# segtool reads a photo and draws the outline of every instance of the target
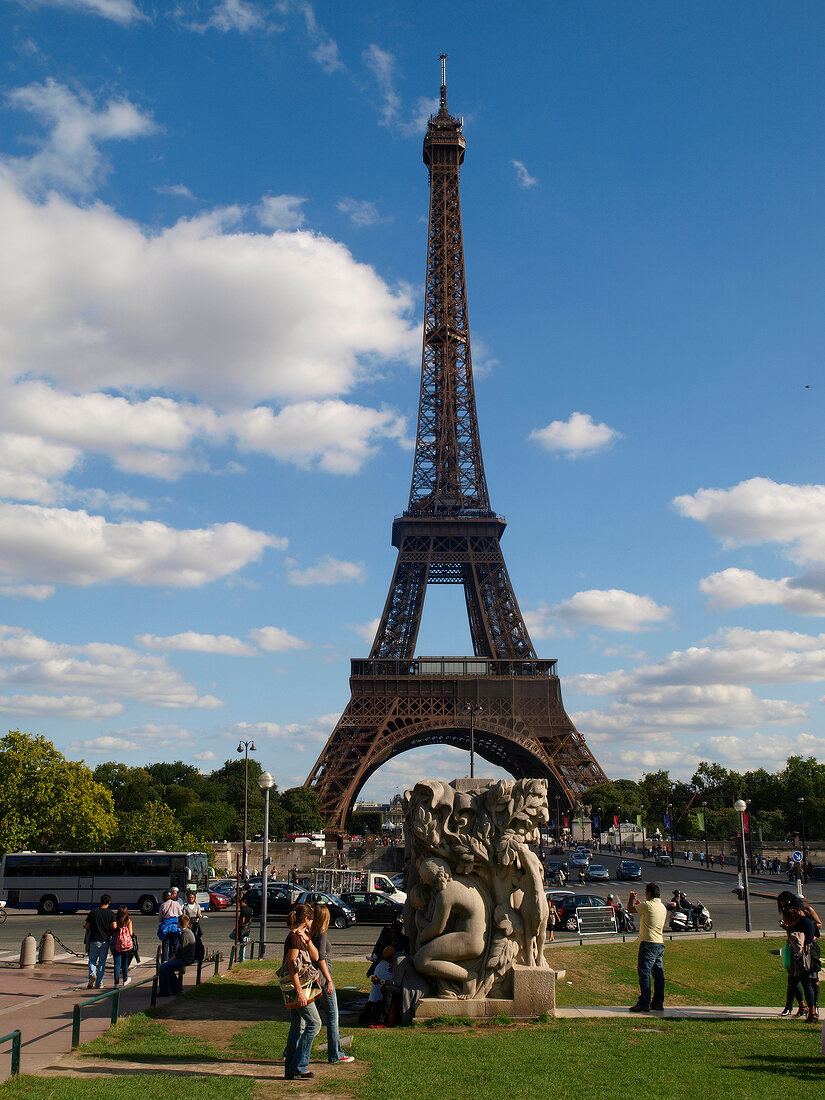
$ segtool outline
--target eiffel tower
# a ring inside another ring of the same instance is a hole
[[[572,808],[589,787],[607,779],[564,709],[555,660],[538,660],[519,608],[499,544],[507,522],[491,510],[482,458],[473,385],[459,190],[459,170],[466,152],[461,120],[450,115],[447,107],[446,55],[442,55],[441,108],[429,121],[422,154],[431,181],[423,354],[417,438],[408,508],[392,525],[392,544],[399,550],[393,578],[369,658],[351,660],[351,698],[306,782],[316,790],[323,815],[330,826],[343,828],[358,794],[372,773],[397,754],[427,744],[448,744],[469,750],[472,776],[474,752],[518,777],[547,778],[550,802],[557,797]],[[463,584],[474,656],[414,658],[427,584]]]

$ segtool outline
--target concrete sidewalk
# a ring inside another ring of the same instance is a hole
[[[88,966],[86,958],[69,962],[57,962],[28,969],[0,967],[0,1032],[4,1035],[16,1029],[22,1032],[20,1073],[36,1073],[57,1062],[71,1050],[72,1021],[75,1004],[113,989],[111,967],[107,966],[102,990],[88,989]],[[155,962],[153,957],[130,967],[131,985],[121,988],[119,1008],[121,1016],[142,1011],[150,1006],[151,984],[137,985],[154,974]],[[82,1010],[81,1041],[87,1042],[105,1033],[111,1025],[112,999],[108,998]],[[7,1041],[0,1050],[0,1084],[10,1075],[11,1042]],[[184,981],[185,990],[191,988],[195,979],[195,968],[190,968]],[[214,963],[207,963],[202,970],[204,980],[214,972]],[[225,972],[228,959],[222,959],[221,972]]]

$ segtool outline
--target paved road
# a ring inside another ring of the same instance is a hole
[[[659,884],[663,901],[668,901],[675,888],[682,889],[692,903],[702,901],[710,910],[716,931],[745,931],[744,902],[738,900],[733,891],[737,884],[735,872],[704,869],[696,862],[685,863],[679,862],[671,868],[656,868],[652,861],[635,860],[642,865],[642,887],[637,883],[615,881],[615,873],[619,856],[594,853],[591,862],[603,864],[611,874],[610,882],[587,883],[582,891],[604,896],[609,892],[618,894],[625,905],[630,889],[635,889],[642,895],[644,881],[654,881]],[[763,876],[750,877],[751,899],[751,926],[753,930],[768,931],[779,931],[777,907],[773,898],[783,890],[795,888],[782,876]],[[825,919],[825,882],[811,882],[804,889],[806,898]],[[567,888],[579,889],[575,871],[572,886],[568,883]],[[771,898],[761,898],[758,894],[768,894]]]
[[[680,862],[672,868],[656,868],[651,861],[638,861],[642,863],[643,881],[657,881],[660,885],[663,900],[668,901],[673,890],[679,886],[693,902],[702,901],[710,908],[716,931],[745,931],[744,905],[732,892],[737,883],[736,873],[705,870],[696,862],[684,864]],[[17,960],[23,937],[30,932],[38,941],[45,930],[50,928],[70,949],[83,952],[83,913],[41,917],[32,911],[22,912],[10,911],[7,921],[0,926],[0,963]],[[782,890],[792,888],[783,876],[758,876],[751,880],[751,922],[753,930],[778,931],[776,901],[757,896],[760,892],[774,897]],[[356,925],[347,930],[330,930],[339,956],[368,954],[376,940],[379,928],[373,925]],[[219,948],[228,954],[231,947],[230,934],[234,917],[232,909],[219,913],[210,914],[204,924],[204,938],[209,951]],[[618,856],[594,853],[593,862],[601,862],[611,874],[611,882],[587,883],[584,891],[604,896],[609,892],[618,893],[625,904],[630,889],[640,885],[614,880]],[[156,945],[157,917],[132,916],[144,955],[149,955]],[[825,918],[825,882],[814,882],[805,887],[805,896]],[[268,921],[267,938],[270,943],[283,944],[285,927],[282,917]],[[260,938],[256,927],[254,939]],[[579,889],[576,881],[571,888]]]

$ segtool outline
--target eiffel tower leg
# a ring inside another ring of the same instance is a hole
[[[306,782],[317,791],[322,814],[331,827],[343,828],[362,787],[381,765],[402,752],[425,745],[448,744],[468,751],[470,744],[468,702],[479,703],[483,709],[475,720],[474,743],[477,754],[518,778],[547,778],[551,799],[558,795],[572,807],[590,786],[606,779],[563,707],[558,677],[539,666],[552,666],[553,662],[530,662],[533,675],[519,675],[527,662],[486,662],[498,676],[452,676],[456,659],[437,661],[353,660],[352,697]]]

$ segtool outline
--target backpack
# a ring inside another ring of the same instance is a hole
[[[115,934],[113,942],[113,947],[116,952],[124,953],[132,950],[133,944],[133,940],[127,924],[118,927]]]

